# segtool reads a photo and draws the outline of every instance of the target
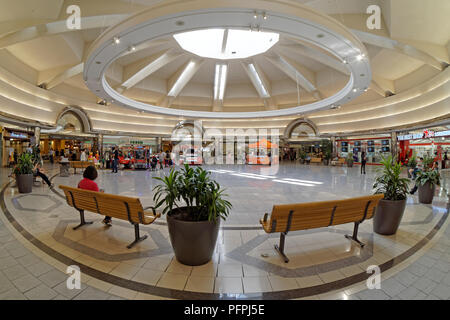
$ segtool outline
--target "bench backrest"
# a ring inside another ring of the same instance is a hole
[[[372,218],[375,212],[376,207],[378,203],[384,196],[381,194],[348,199],[306,203],[279,205],[274,205],[269,223],[270,228],[269,232],[280,232],[311,229],[361,221]],[[291,220],[289,223],[289,215],[292,211]]]
[[[144,223],[143,218],[144,210],[139,198],[121,196],[99,192],[90,191],[61,185],[58,187],[64,191],[68,205],[78,210],[85,210],[129,221],[132,223]]]
[[[91,165],[94,165],[94,162],[92,161],[70,161],[70,163],[71,167],[76,168],[85,168]]]

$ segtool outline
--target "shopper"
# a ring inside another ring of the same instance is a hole
[[[51,165],[52,164],[54,163],[54,152],[52,148],[51,148],[49,152],[49,157]]]
[[[361,154],[361,174],[366,174],[365,168],[367,159],[366,156],[366,154],[364,150]]]
[[[113,166],[112,171],[113,173],[117,173],[118,171],[119,159],[119,155],[118,148],[114,148],[113,151]]]
[[[35,177],[36,176],[38,176],[42,178],[49,187],[53,187],[53,186],[49,180],[46,174],[45,173],[44,169],[42,169],[40,163],[37,163],[34,167],[33,169]]]
[[[81,161],[87,161],[87,157],[84,148],[81,153],[80,160]]]
[[[164,152],[160,152],[158,155],[159,160],[160,164],[160,169],[164,169],[164,165],[163,164],[165,159],[164,154]]]
[[[104,190],[99,188],[97,184],[94,180],[98,177],[98,173],[95,167],[91,165],[84,170],[83,175],[83,179],[79,182],[77,187],[81,189],[86,190],[97,192],[104,192]],[[105,216],[105,218],[102,222],[107,226],[111,226],[111,217],[109,216]]]

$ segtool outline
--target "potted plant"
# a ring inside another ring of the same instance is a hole
[[[349,167],[353,167],[353,155],[349,152],[348,151],[347,158],[347,166]]]
[[[33,178],[33,169],[34,165],[33,164],[32,155],[28,153],[24,153],[19,156],[17,165],[14,167],[13,174],[15,175],[16,179],[17,186],[20,193],[28,193],[32,192]]]
[[[323,164],[325,165],[329,165],[330,160],[332,156],[332,145],[330,141],[325,139],[321,141],[321,142],[323,157]]]
[[[230,202],[224,199],[224,191],[216,181],[210,179],[210,173],[199,167],[194,169],[185,164],[184,168],[178,171],[172,169],[166,177],[154,177],[163,183],[153,187],[155,208],[163,207],[162,214],[167,214],[167,221],[170,238],[177,260],[184,264],[193,266],[205,264],[210,261],[215,248],[221,219],[225,220],[232,206]]]
[[[402,169],[401,164],[396,162],[391,155],[385,158],[383,156],[381,163],[383,166],[376,178],[373,187],[375,190],[375,194],[384,194],[384,199],[380,200],[374,216],[373,226],[374,232],[384,235],[391,235],[396,233],[402,218],[405,209],[408,191],[408,179],[400,177]]]
[[[418,172],[416,180],[416,184],[418,187],[418,197],[420,203],[428,204],[432,203],[434,196],[435,191],[435,187],[440,185],[440,173],[436,170],[431,170],[424,165],[424,170]]]
[[[302,164],[306,163],[305,162],[306,157],[307,155],[305,151],[304,150],[300,150],[299,155],[301,165]]]

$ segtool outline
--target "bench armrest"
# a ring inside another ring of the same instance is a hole
[[[268,217],[268,213],[265,213],[263,219],[264,224],[266,222],[267,222]]]
[[[142,209],[145,209],[143,210],[151,209],[154,216],[160,216],[160,214],[158,214],[153,206],[149,206]]]

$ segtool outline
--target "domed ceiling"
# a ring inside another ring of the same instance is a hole
[[[281,111],[325,101],[342,91],[350,81],[351,75],[345,61],[324,48],[291,34],[280,32],[271,38],[274,43],[253,53],[237,58],[232,57],[234,49],[231,44],[226,57],[203,55],[192,49],[208,46],[212,50],[218,47],[207,38],[191,48],[180,44],[172,32],[164,36],[130,45],[104,70],[106,83],[117,93],[139,103],[175,110],[233,113],[248,112]],[[296,5],[303,5],[323,15],[327,15],[352,34],[363,46],[363,57],[369,65],[367,86],[360,86],[357,93],[344,103],[328,103],[323,111],[307,113],[323,132],[334,132],[333,123],[344,123],[351,129],[351,119],[358,110],[370,110],[371,119],[382,113],[386,101],[402,102],[394,97],[408,94],[430,81],[445,73],[449,62],[450,40],[450,1],[444,0],[427,1],[417,0],[300,0],[281,2]],[[131,110],[90,88],[83,77],[88,59],[100,39],[110,35],[109,30],[125,25],[133,17],[147,10],[176,1],[116,0],[81,0],[76,3],[81,9],[81,30],[67,29],[66,20],[70,14],[66,10],[72,1],[54,0],[24,0],[19,2],[4,1],[0,2],[0,73],[4,82],[12,85],[9,72],[18,78],[14,87],[39,86],[49,94],[38,91],[40,97],[60,104],[75,100],[80,107],[88,106],[93,116],[94,127],[101,129],[107,126],[95,125],[96,121],[106,121],[106,116],[93,111],[96,107],[102,114],[110,111],[137,116],[139,112]],[[268,12],[256,8],[250,12],[256,16],[246,29],[216,25],[223,30],[220,39],[226,52],[226,32],[231,42],[233,30],[250,31],[255,34],[274,31],[263,27],[275,17]],[[367,7],[375,5],[381,9],[381,29],[369,29]],[[40,112],[16,115],[34,117],[54,109],[43,106]],[[296,109],[296,113],[282,119],[287,123],[302,114],[301,109]],[[10,94],[2,92],[3,104],[9,106]],[[4,115],[14,115],[14,107],[1,109]],[[14,98],[14,103],[30,106],[32,102]],[[146,109],[144,116],[154,113]],[[321,33],[313,35],[320,41]],[[105,98],[106,105],[98,105]],[[172,117],[161,116],[161,121]],[[48,117],[40,120],[50,122]],[[442,113],[435,117],[443,118]],[[250,0],[248,7],[253,8]]]

